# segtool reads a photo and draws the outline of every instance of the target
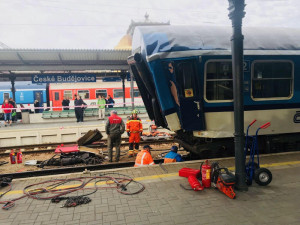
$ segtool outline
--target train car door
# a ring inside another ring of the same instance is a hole
[[[203,106],[203,97],[201,94],[203,92],[199,86],[199,79],[197,67],[197,61],[193,59],[194,60],[184,60],[176,61],[173,63],[175,67],[174,69],[176,80],[176,85],[178,97],[180,111],[181,125],[184,130],[190,131],[205,130],[205,124]]]
[[[34,100],[38,100],[39,104],[39,107],[43,107],[43,92],[41,91],[34,91]],[[39,109],[39,112],[43,112],[43,109]]]
[[[61,111],[62,109],[63,108],[58,108],[56,107],[61,107],[62,105],[61,93],[58,91],[53,91],[52,94],[52,106],[53,108],[54,106],[53,111]]]

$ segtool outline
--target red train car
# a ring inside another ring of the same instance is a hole
[[[115,101],[115,107],[123,107],[123,95],[122,82],[104,82],[101,80],[97,80],[97,82],[91,83],[65,83],[49,84],[49,94],[50,106],[53,107],[53,110],[62,110],[61,105],[62,107],[62,100],[66,97],[70,99],[70,106],[74,106],[74,103],[75,95],[79,95],[87,104],[92,106],[97,104],[97,99],[99,95],[104,95],[106,99],[109,94]],[[130,82],[125,81],[125,95],[126,105],[131,105]],[[141,97],[137,87],[135,84],[134,89],[135,105],[143,105]]]

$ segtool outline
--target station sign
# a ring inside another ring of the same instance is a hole
[[[73,83],[92,82],[96,82],[96,74],[40,74],[38,75],[32,75],[32,83]]]
[[[122,81],[121,77],[106,77],[101,79],[103,80],[101,81],[106,82],[121,82]]]

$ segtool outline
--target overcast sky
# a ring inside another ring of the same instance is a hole
[[[230,21],[228,18],[228,0],[110,0],[0,0],[0,42],[1,42],[12,48],[67,48],[110,49],[114,47],[126,32],[131,20],[138,21],[143,21],[146,12],[150,15],[149,20],[157,22],[165,22],[169,21],[173,25],[225,25],[230,26]],[[244,19],[244,26],[259,26],[300,27],[300,0],[246,0],[246,15]]]

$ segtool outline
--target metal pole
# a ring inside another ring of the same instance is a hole
[[[125,92],[125,78],[126,74],[123,72],[121,75],[122,82],[123,94],[123,107],[126,107]]]
[[[131,96],[132,110],[134,110],[134,106],[135,108],[134,103],[134,77],[132,72],[130,68],[130,85],[131,89],[130,90]]]
[[[14,75],[10,75],[10,76],[11,85],[12,97],[15,102],[15,92],[16,92],[15,88],[15,84],[16,76]]]
[[[234,124],[235,130],[234,134],[235,152],[235,174],[237,182],[236,183],[236,189],[243,191],[247,191],[248,189],[246,182],[245,164],[244,147],[244,141],[245,137],[244,132],[244,113],[243,90],[243,45],[242,24],[242,19],[245,15],[244,8],[245,7],[244,0],[229,0],[229,17],[232,21],[233,33],[231,40],[232,61],[233,83],[234,109]]]

